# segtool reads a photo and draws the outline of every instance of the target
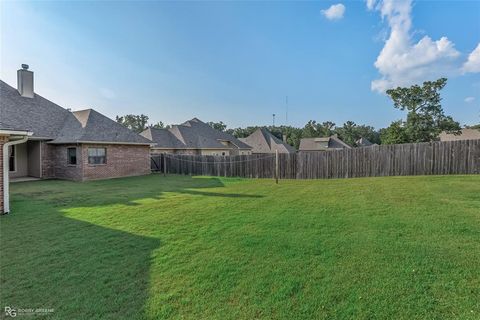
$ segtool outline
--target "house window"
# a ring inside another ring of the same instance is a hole
[[[106,164],[106,148],[88,148],[88,163],[91,164],[95,165],[102,164]]]
[[[15,156],[16,152],[15,145],[11,145],[13,146],[9,146],[8,153],[9,151],[9,171],[11,172],[15,172],[16,170],[16,163],[15,159],[16,155]]]
[[[67,148],[67,159],[68,165],[77,165],[77,148],[73,147],[69,147],[71,148]]]

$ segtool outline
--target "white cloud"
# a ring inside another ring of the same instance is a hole
[[[407,86],[429,80],[434,80],[440,77],[445,77],[459,73],[459,64],[458,60],[460,53],[455,48],[453,43],[445,36],[435,41],[426,35],[417,42],[413,41],[411,28],[412,24],[411,14],[412,6],[412,0],[367,0],[367,9],[379,11],[381,15],[388,23],[390,33],[383,48],[374,64],[381,75],[380,79],[372,80],[371,87],[373,91],[383,92],[387,89],[398,86]]]
[[[370,11],[371,10],[374,8],[376,1],[377,0],[366,0],[367,7]]]
[[[474,101],[476,99],[473,97],[467,97],[463,100],[467,103],[470,103]]]
[[[331,6],[327,9],[323,10],[321,10],[321,12],[327,19],[332,20],[337,20],[343,18],[345,11],[346,8],[345,7],[343,4],[339,3]]]
[[[116,95],[114,91],[108,88],[100,88],[99,91],[102,97],[110,100],[116,98]]]
[[[467,61],[463,64],[462,70],[465,74],[465,72],[469,72],[473,73],[480,72],[480,43],[479,43],[476,48],[472,51],[468,57]]]

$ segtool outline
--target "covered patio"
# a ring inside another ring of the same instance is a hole
[[[41,141],[37,140],[29,140],[25,141],[27,142],[9,146],[8,151],[9,175],[11,182],[20,181],[20,179],[32,178],[36,178],[38,179],[42,177],[42,163],[41,158],[42,154],[41,145]]]

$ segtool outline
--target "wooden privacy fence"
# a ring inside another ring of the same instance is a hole
[[[460,141],[383,145],[339,150],[300,152],[293,154],[278,154],[278,178],[283,179],[311,179],[386,176],[463,174],[480,174],[480,140],[465,140]],[[269,178],[275,177],[276,154],[264,154],[229,156],[212,156],[165,154],[163,155],[152,155],[152,170],[175,174],[223,176],[230,177]]]

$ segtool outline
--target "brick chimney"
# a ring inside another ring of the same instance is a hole
[[[22,68],[17,71],[17,81],[18,91],[22,97],[33,98],[34,96],[34,89],[33,72],[28,70],[29,66],[26,64],[22,64]]]

